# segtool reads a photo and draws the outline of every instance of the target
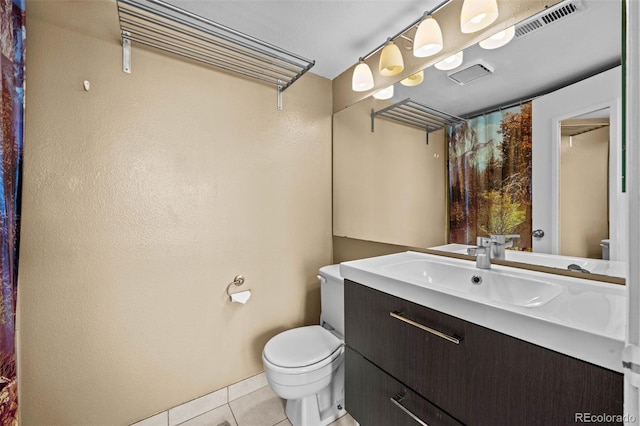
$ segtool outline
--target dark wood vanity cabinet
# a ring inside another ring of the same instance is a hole
[[[415,420],[414,416],[427,425],[461,426],[460,423],[412,390],[377,367],[358,353],[347,346],[345,360],[349,372],[346,376],[346,388],[357,392],[357,396],[349,397],[347,403],[348,410],[358,421],[362,426],[369,425],[414,426],[419,423]]]
[[[345,279],[345,335],[347,347],[346,364],[346,408],[362,426],[388,426],[421,424],[412,418],[411,413],[430,426],[458,424],[479,425],[576,425],[576,413],[623,415],[623,375],[497,332],[350,281]]]

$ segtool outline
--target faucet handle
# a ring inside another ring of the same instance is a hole
[[[492,242],[492,241],[491,237],[477,237],[477,246],[478,248],[485,247],[490,247]]]

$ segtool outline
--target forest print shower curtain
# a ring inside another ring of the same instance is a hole
[[[450,242],[455,243],[475,245],[477,236],[487,236],[491,234],[519,234],[520,238],[514,240],[514,248],[521,250],[531,251],[531,157],[532,153],[531,138],[531,101],[519,106],[480,116],[449,128],[449,154]]]
[[[17,388],[15,338],[15,316],[17,289],[17,261],[19,234],[20,192],[20,181],[23,137],[25,53],[24,0],[0,0],[2,7],[0,14],[1,82],[0,117],[2,169],[0,175],[0,274],[1,280],[0,303],[0,425],[17,425]]]

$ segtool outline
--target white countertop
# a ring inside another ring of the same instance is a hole
[[[341,263],[340,270],[342,277],[389,294],[555,351],[622,373],[622,351],[624,347],[626,310],[626,290],[624,286],[513,268],[494,264],[490,271],[476,268],[475,262],[414,252],[406,252]],[[462,293],[451,287],[434,284],[434,279],[429,274],[429,265],[436,269],[454,267],[459,276],[483,275],[489,279],[498,275],[514,282],[520,278],[562,286],[563,290],[560,295],[540,306],[519,306],[476,297],[469,293]],[[403,273],[401,265],[417,262],[426,266],[423,274]]]

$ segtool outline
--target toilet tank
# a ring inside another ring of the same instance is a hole
[[[342,336],[344,336],[344,296],[343,279],[340,275],[339,265],[335,264],[320,268],[318,277],[321,283],[321,325],[327,324],[337,331]]]

